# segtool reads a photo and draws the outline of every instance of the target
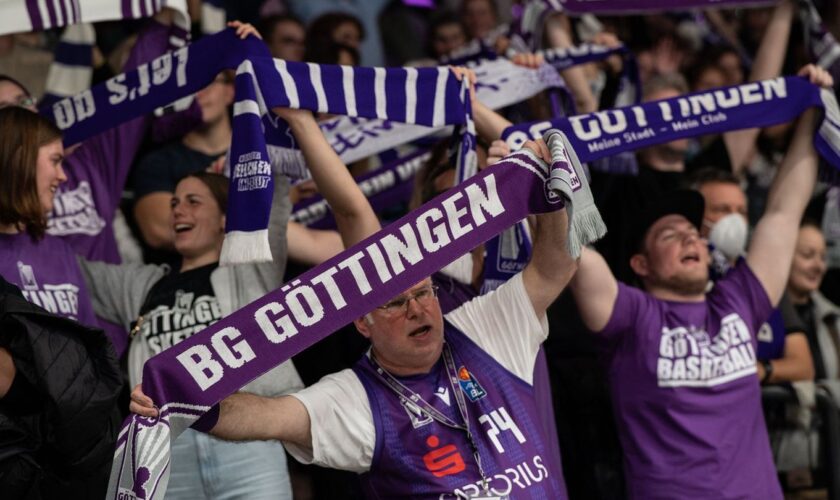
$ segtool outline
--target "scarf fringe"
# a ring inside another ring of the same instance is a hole
[[[587,207],[586,209],[580,210],[575,213],[574,221],[570,228],[571,234],[567,241],[570,255],[575,259],[579,258],[583,247],[602,238],[606,233],[606,226],[598,210]]]
[[[270,247],[268,241],[268,229],[253,231],[233,231],[226,233],[222,248],[220,259],[220,265],[224,266],[260,262],[269,262],[273,260]]]

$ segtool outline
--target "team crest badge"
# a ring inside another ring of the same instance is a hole
[[[458,371],[458,380],[461,389],[472,402],[474,402],[486,396],[486,392],[473,375],[462,365]]]

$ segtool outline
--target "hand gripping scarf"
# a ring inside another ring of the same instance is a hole
[[[216,424],[212,412],[199,421],[214,405],[258,376],[330,334],[339,327],[363,315],[531,213],[545,213],[565,207],[569,210],[570,250],[587,243],[605,230],[596,210],[574,206],[588,191],[585,178],[568,144],[560,135],[548,138],[554,161],[548,166],[528,151],[517,152],[437,197],[367,239],[149,360],[143,368],[144,391],[160,406],[159,418],[153,419],[132,415],[127,419],[118,438],[107,499],[162,498],[168,481],[170,443],[187,427],[195,424],[205,430]],[[583,234],[582,240],[570,242]]]
[[[515,151],[527,140],[550,128],[556,128],[564,132],[582,161],[587,162],[617,154],[679,139],[748,128],[764,127],[792,120],[812,106],[820,107],[825,113],[813,140],[818,153],[835,169],[840,169],[840,111],[833,93],[810,83],[802,77],[779,77],[773,79],[714,89],[632,106],[606,110],[545,122],[537,122],[515,125],[505,130],[503,137]]]
[[[531,244],[525,221],[521,221],[492,239],[485,246],[485,258],[481,294],[494,290],[523,269],[529,260],[531,251]],[[635,60],[629,50],[623,45],[615,48],[610,48],[593,44],[583,44],[575,47],[539,50],[535,53],[542,55],[547,65],[555,68],[558,72],[577,65],[603,60],[617,53],[625,58],[620,91],[616,101],[621,104],[632,104],[640,101],[640,84]],[[484,45],[480,45],[469,53],[461,53],[456,57],[449,60],[453,64],[472,66],[487,61],[501,60],[497,54]],[[623,155],[615,159],[612,163],[623,170],[635,171],[637,168],[634,155]],[[597,167],[602,169],[607,168],[605,160],[597,163]],[[540,16],[539,23],[543,22],[544,16]],[[535,45],[527,48],[534,51]],[[508,55],[512,57],[513,53],[512,49]],[[536,36],[533,41],[540,39]]]
[[[229,156],[232,167],[230,196],[231,200],[221,264],[271,260],[265,230],[271,203],[272,185],[270,172],[265,172],[271,162],[264,140],[283,140],[293,148],[294,142],[285,123],[269,112],[272,107],[289,107],[350,116],[384,119],[430,127],[439,127],[449,124],[469,124],[468,105],[463,100],[465,82],[460,83],[448,68],[358,68],[343,66],[288,62],[271,58],[262,42],[253,37],[240,41],[231,30],[227,30],[139,66],[136,70],[116,76],[98,86],[54,104],[51,110],[54,121],[64,132],[65,144],[71,144],[196,92],[211,82],[220,70],[238,67],[236,104],[234,108],[234,122],[247,122],[248,126],[234,126],[234,149]],[[287,162],[277,167],[293,174],[300,167]],[[240,151],[247,144],[259,144],[250,150]],[[470,132],[463,132],[466,141]]]

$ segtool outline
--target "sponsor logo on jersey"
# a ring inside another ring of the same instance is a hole
[[[423,461],[428,471],[432,473],[435,477],[442,477],[457,474],[465,470],[466,466],[462,456],[455,445],[452,444],[441,446],[439,438],[435,435],[430,435],[425,442],[428,447],[434,449],[423,456]]]
[[[446,387],[438,387],[434,394],[437,397],[448,406],[451,406],[450,399],[449,389]]]
[[[461,366],[458,371],[458,381],[461,389],[470,400],[470,401],[474,402],[486,396],[486,392],[476,379],[473,374],[468,371],[464,366]]]

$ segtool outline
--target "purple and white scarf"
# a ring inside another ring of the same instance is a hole
[[[107,498],[161,498],[165,492],[169,470],[169,445],[183,430],[194,424],[206,430],[215,425],[213,413],[196,422],[216,404],[255,378],[323,338],[342,325],[365,314],[530,213],[544,213],[573,205],[583,188],[578,181],[580,165],[570,164],[574,155],[563,154],[550,167],[527,151],[521,151],[486,169],[450,191],[440,195],[379,232],[310,271],[149,360],[143,368],[144,391],[160,406],[160,417],[153,419],[133,415],[127,419],[119,436]],[[570,211],[570,227],[575,218],[598,217],[596,212],[587,216]]]
[[[800,17],[803,23],[804,29],[805,43],[812,61],[817,65],[827,70],[834,77],[835,91],[840,90],[840,44],[833,35],[826,28],[818,11],[810,0],[800,0]]]
[[[836,169],[840,169],[840,112],[833,92],[817,87],[801,77],[780,77],[772,79],[693,93],[673,98],[564,118],[557,120],[514,125],[505,130],[503,137],[514,150],[520,148],[525,141],[539,136],[546,130],[555,128],[563,131],[582,161],[586,162],[679,139],[748,128],[763,127],[790,121],[812,106],[823,108],[824,116],[814,139],[819,154]]]
[[[320,126],[325,136],[343,162],[347,164],[416,140],[432,135],[441,138],[453,133],[450,127],[428,127],[399,123],[389,120],[371,119],[340,116],[324,122]],[[524,68],[502,58],[483,62],[473,67],[477,77],[476,90],[477,96],[485,105],[494,110],[520,102],[548,88],[557,88],[563,85],[562,80],[550,66],[544,65],[536,69]],[[285,134],[277,134],[267,137],[268,152],[273,161],[282,162],[290,176],[301,180],[309,177],[302,154],[293,147],[293,140]]]
[[[622,15],[651,12],[674,11],[688,10],[699,8],[734,8],[757,7],[771,5],[779,0],[672,0],[665,2],[661,0],[534,0],[530,3],[544,4],[544,9],[551,11],[563,11],[573,15],[580,15],[588,13],[599,14]],[[541,10],[534,8],[535,12],[542,14]],[[527,5],[523,12],[527,14]]]
[[[478,98],[492,109],[498,109],[526,99],[546,89],[563,89],[562,80],[552,68],[552,63],[562,68],[607,57],[617,52],[622,54],[624,49],[607,49],[592,44],[565,50],[550,51],[551,64],[546,64],[535,70],[518,66],[492,52],[487,52],[488,60],[477,54],[471,54],[459,60],[458,64],[473,67],[477,77],[476,91]],[[372,120],[341,116],[324,122],[320,126],[329,143],[344,162],[349,163],[418,139],[430,134],[429,128],[395,123],[385,120]],[[419,166],[414,153],[400,160],[396,160],[359,179],[359,185],[377,212],[399,202],[408,201],[412,189],[409,184]],[[335,227],[326,202],[321,197],[313,197],[294,206],[292,219],[313,228],[326,229]],[[291,165],[299,166],[294,177],[308,178],[301,153],[286,146],[268,143],[269,155],[286,164],[286,170],[291,172]],[[441,137],[448,133],[442,129],[430,133]]]
[[[178,14],[175,18],[175,23],[182,30],[185,40],[190,28],[189,19],[187,12],[186,0],[25,0],[21,1],[0,1],[0,35],[12,33],[39,31],[82,23],[126,19],[140,19],[150,17],[165,7],[173,8]]]
[[[82,23],[70,25],[66,27],[54,52],[54,59],[48,71],[45,86],[45,93],[38,104],[41,110],[48,109],[60,99],[78,94],[91,86],[93,74],[92,59],[92,52],[95,42],[95,32],[91,23]]]
[[[225,264],[271,259],[265,231],[271,200],[271,173],[266,174],[260,162],[272,160],[263,143],[283,142],[287,147],[294,147],[294,140],[284,122],[269,112],[271,108],[281,106],[359,117],[385,119],[429,127],[468,123],[468,109],[463,100],[464,83],[459,82],[448,68],[361,68],[289,62],[271,59],[264,44],[255,38],[239,40],[230,29],[139,66],[136,70],[119,75],[85,92],[57,102],[52,109],[53,120],[64,130],[65,143],[71,144],[193,93],[210,83],[220,70],[237,67],[239,74],[249,73],[253,87],[237,84],[237,90],[249,95],[238,95],[235,110],[252,110],[255,102],[260,115],[260,134],[252,126],[246,136],[239,128],[237,148],[246,143],[257,146],[247,152],[229,155],[233,165],[231,180],[231,211],[227,218],[227,234],[221,262]],[[284,162],[279,166],[294,174],[297,166],[292,162]],[[253,152],[255,158],[239,161]]]

